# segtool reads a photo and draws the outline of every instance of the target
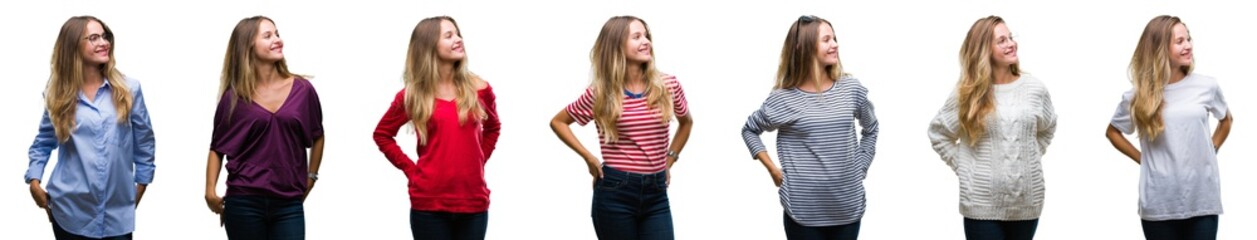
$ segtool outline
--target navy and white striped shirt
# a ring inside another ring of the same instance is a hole
[[[865,207],[865,194],[863,182],[875,152],[878,125],[873,106],[867,98],[867,89],[854,77],[844,76],[829,89],[820,93],[805,92],[796,88],[774,90],[757,111],[750,115],[742,131],[743,138],[752,156],[766,150],[760,138],[761,132],[778,130],[777,139],[777,156],[780,161],[784,179],[779,191],[781,202],[787,213],[799,224],[812,227],[843,225],[857,222],[862,218]],[[857,138],[857,119],[861,137]]]

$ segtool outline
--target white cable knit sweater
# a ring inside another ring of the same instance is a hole
[[[986,125],[986,134],[980,137],[974,145],[970,145],[968,139],[962,140],[957,110],[957,98],[954,91],[930,125],[928,134],[934,149],[946,164],[952,168],[958,177],[960,193],[959,208],[963,217],[980,220],[996,220],[1009,221],[1038,219],[1041,214],[1045,196],[1044,179],[1040,160],[1055,132],[1056,118],[1047,88],[1036,78],[1023,74],[1019,79],[1011,83],[994,85],[994,93],[996,105],[995,110],[988,118]]]

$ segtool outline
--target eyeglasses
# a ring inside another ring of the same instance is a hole
[[[95,45],[99,44],[102,42],[110,42],[112,38],[112,35],[108,33],[104,33],[106,34],[92,34],[82,39],[90,41],[88,42]]]
[[[1017,43],[1014,39],[1017,35],[1010,35],[1007,37],[1002,37],[998,39],[997,38],[996,44],[997,48],[1002,49],[1008,48],[1011,47]]]

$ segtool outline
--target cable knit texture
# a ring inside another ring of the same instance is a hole
[[[986,133],[971,146],[969,139],[962,139],[957,109],[957,97],[954,91],[930,125],[928,134],[934,149],[945,163],[952,168],[958,177],[960,193],[959,208],[964,217],[973,219],[1010,221],[1038,219],[1044,206],[1045,190],[1041,159],[1054,134],[1056,123],[1056,117],[1047,88],[1040,80],[1024,74],[1019,79],[1011,83],[994,85],[996,106],[993,114],[987,116]]]

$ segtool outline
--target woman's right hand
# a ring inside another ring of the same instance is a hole
[[[206,203],[210,210],[216,214],[221,214],[223,211],[224,205],[222,197],[221,197],[216,194],[206,194],[205,197]]]
[[[30,182],[30,191],[31,195],[38,207],[46,209],[48,208],[48,203],[49,201],[47,192],[44,191],[40,185],[40,180],[37,179]]]
[[[590,174],[593,179],[592,185],[596,188],[597,181],[603,178],[603,173],[600,165],[596,159],[586,159],[587,167]]]
[[[776,187],[781,187],[781,186],[783,182],[783,175],[782,171],[778,168],[773,168],[769,170],[769,172]]]

